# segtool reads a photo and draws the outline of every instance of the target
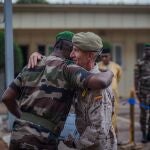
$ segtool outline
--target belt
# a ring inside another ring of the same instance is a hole
[[[20,119],[28,121],[33,123],[37,125],[39,125],[50,130],[51,132],[55,133],[54,130],[54,128],[57,126],[55,124],[48,120],[39,116],[29,113],[25,112],[23,112]]]

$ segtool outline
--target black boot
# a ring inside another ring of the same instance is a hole
[[[148,142],[147,139],[146,133],[143,133],[143,136],[141,142],[143,143],[147,143]]]

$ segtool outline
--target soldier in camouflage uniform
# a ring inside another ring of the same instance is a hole
[[[56,43],[54,47],[54,51],[51,55],[47,57],[43,57],[42,59],[35,68],[29,68],[25,67],[21,73],[17,77],[10,85],[2,96],[2,100],[5,104],[10,112],[14,114],[17,118],[14,123],[13,128],[9,150],[57,150],[58,142],[58,138],[63,127],[71,105],[72,101],[72,95],[76,89],[88,87],[94,89],[100,88],[104,88],[110,85],[113,76],[111,72],[95,74],[90,73],[80,67],[76,65],[68,64],[69,55],[72,49],[72,39],[73,33],[69,32],[62,32],[57,35],[56,39]]]
[[[135,88],[137,95],[138,98],[140,103],[140,110],[141,110],[140,114],[140,118],[141,130],[143,135],[142,142],[146,143],[144,142],[150,141],[150,43],[148,43],[144,45],[144,57],[140,60],[138,62],[135,67]]]
[[[109,88],[101,90],[92,90],[92,91],[86,88],[81,89],[78,91],[76,93],[75,101],[74,101],[76,117],[76,126],[78,131],[80,135],[79,139],[75,139],[69,135],[68,139],[64,143],[71,147],[76,147],[77,149],[96,150],[117,150],[117,142],[114,130],[112,124],[112,118],[114,98],[112,91],[112,90],[109,86]],[[74,35],[73,40],[73,50],[70,55],[73,59],[77,65],[79,65],[83,67],[87,70],[94,73],[98,73],[99,72],[98,65],[95,65],[95,60],[97,56],[101,53],[102,43],[101,38],[95,34],[91,32],[82,32]],[[100,41],[101,45],[97,45],[97,41]]]

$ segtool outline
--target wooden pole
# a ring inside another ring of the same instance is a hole
[[[134,117],[135,110],[134,107],[135,103],[133,101],[135,97],[135,93],[134,90],[131,90],[130,95],[130,99],[132,102],[130,104],[130,143],[135,143],[135,139],[134,136],[135,132],[134,125],[135,118]]]

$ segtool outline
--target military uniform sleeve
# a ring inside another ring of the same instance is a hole
[[[23,68],[23,69],[13,81],[9,86],[11,88],[17,92],[17,93],[21,93],[22,84],[23,80],[23,73],[26,68],[27,67]]]
[[[67,81],[69,81],[69,82],[71,86],[71,87],[78,88],[82,88],[87,87],[88,80],[91,76],[92,74],[87,71],[84,69],[76,65],[68,65],[64,70],[64,74]]]
[[[109,86],[111,83],[113,77],[113,73],[112,72],[108,70],[104,72],[100,72],[95,74],[91,73],[80,67],[75,65],[71,65],[73,66],[66,67],[64,70],[64,74],[67,81],[68,82],[70,83],[71,87],[78,88],[82,88],[99,89],[103,89]]]

